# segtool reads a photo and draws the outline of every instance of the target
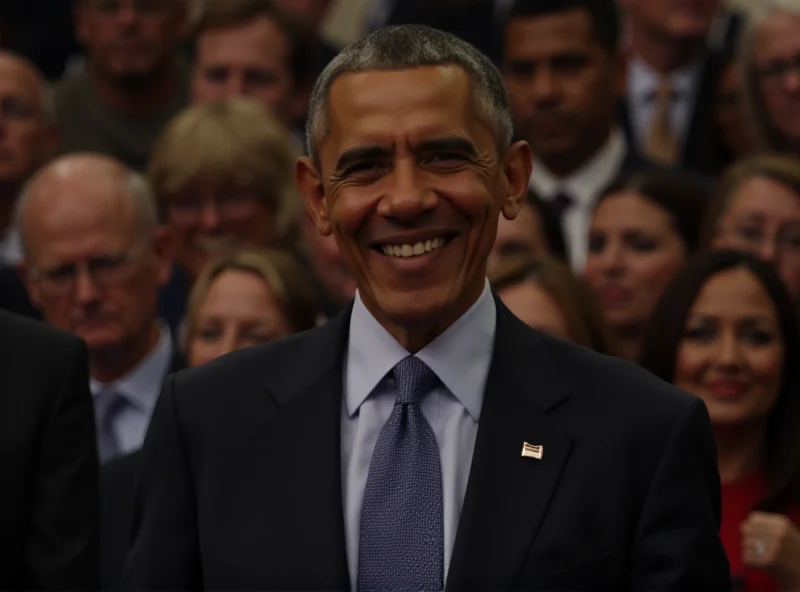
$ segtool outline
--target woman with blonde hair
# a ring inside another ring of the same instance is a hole
[[[251,99],[234,98],[223,101],[192,106],[174,118],[166,128],[155,145],[147,173],[157,198],[160,215],[173,234],[176,265],[172,281],[163,294],[161,314],[174,325],[182,315],[189,288],[204,266],[213,258],[242,247],[279,247],[291,250],[297,246],[302,202],[295,187],[293,175],[297,152],[290,134],[265,106]]]
[[[798,94],[800,90],[800,47],[800,0],[767,0],[764,7],[752,18],[742,40],[740,61],[745,103],[749,122],[759,150],[800,155],[800,110],[798,106]]]
[[[800,303],[800,164],[796,158],[787,155],[761,154],[739,161],[726,170],[722,176],[708,210],[703,231],[703,245],[716,249],[730,249],[751,254],[774,265],[795,301]]]
[[[190,295],[183,342],[185,355],[190,366],[198,366],[224,354],[245,347],[283,338],[316,326],[320,311],[313,285],[304,270],[290,254],[272,249],[238,251],[212,262],[204,268],[194,285]]]

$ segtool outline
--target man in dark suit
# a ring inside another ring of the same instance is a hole
[[[0,473],[3,483],[0,494],[0,590],[93,590],[99,586],[98,466],[92,399],[89,390],[87,352],[81,341],[35,321],[0,310]]]
[[[312,96],[308,129],[312,157],[298,161],[298,182],[321,233],[335,236],[360,286],[352,306],[321,327],[282,342],[243,350],[169,379],[157,405],[143,449],[126,583],[131,589],[368,590],[542,589],[729,590],[729,566],[718,536],[720,515],[719,482],[709,419],[701,402],[636,368],[546,336],[522,324],[490,293],[484,272],[500,214],[513,219],[527,193],[532,154],[526,142],[513,143],[508,101],[500,74],[487,58],[458,38],[423,26],[384,28],[348,48],[323,71]]]
[[[588,230],[595,204],[601,192],[621,174],[646,165],[621,131],[617,115],[618,104],[625,91],[625,65],[619,49],[620,29],[615,0],[516,0],[510,7],[503,37],[504,58],[503,69],[518,137],[531,145],[535,157],[531,182],[532,189],[560,220],[572,266],[578,272],[582,272],[588,249]]]
[[[677,166],[705,174],[714,173],[712,123],[715,106],[714,96],[722,67],[721,48],[709,46],[710,33],[721,4],[720,0],[704,0],[691,4],[660,0],[619,0],[625,11],[629,41],[627,67],[628,79],[625,99],[621,104],[621,119],[629,141],[638,147],[641,153],[659,164]]]
[[[119,586],[126,558],[130,548],[130,539],[134,500],[134,486],[136,482],[140,451],[135,452],[112,459],[100,466],[100,522],[102,547],[101,552],[101,590],[116,590]],[[184,359],[176,350],[168,374],[184,369],[187,365]]]

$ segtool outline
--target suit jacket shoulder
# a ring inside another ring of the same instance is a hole
[[[95,589],[99,583],[99,556],[98,467],[93,406],[90,394],[86,348],[82,341],[39,322],[7,313],[0,312],[0,462],[5,485],[0,490],[0,520],[5,535],[0,540],[0,589]]]

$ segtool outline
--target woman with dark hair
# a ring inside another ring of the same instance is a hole
[[[535,260],[523,258],[512,261],[508,261],[488,275],[489,281],[496,293],[513,314],[530,326],[590,348],[605,355],[616,355],[616,350],[602,316],[602,311],[593,292],[583,281],[575,277],[564,261],[546,257]]]
[[[496,238],[488,260],[488,273],[492,274],[502,267],[521,258],[532,259],[547,257],[568,261],[564,237],[559,219],[550,207],[541,200],[533,191],[529,191],[527,197],[518,214],[512,221],[499,216]]]
[[[627,175],[612,184],[601,196],[595,208],[590,227],[589,250],[585,271],[587,280],[600,299],[606,321],[613,332],[625,359],[637,360],[643,332],[653,307],[667,284],[698,246],[702,217],[708,201],[708,191],[692,179],[674,171],[648,170]]]
[[[800,590],[800,530],[796,524],[800,505],[800,366],[800,324],[793,302],[772,266],[750,255],[731,251],[716,251],[698,255],[676,276],[655,307],[642,347],[640,364],[655,374],[705,401],[714,430],[722,489],[722,517],[721,536],[729,558],[733,576],[744,591]]]

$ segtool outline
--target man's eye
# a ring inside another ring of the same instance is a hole
[[[345,176],[362,174],[374,172],[383,169],[384,167],[382,163],[374,161],[364,161],[350,166],[345,171]]]

